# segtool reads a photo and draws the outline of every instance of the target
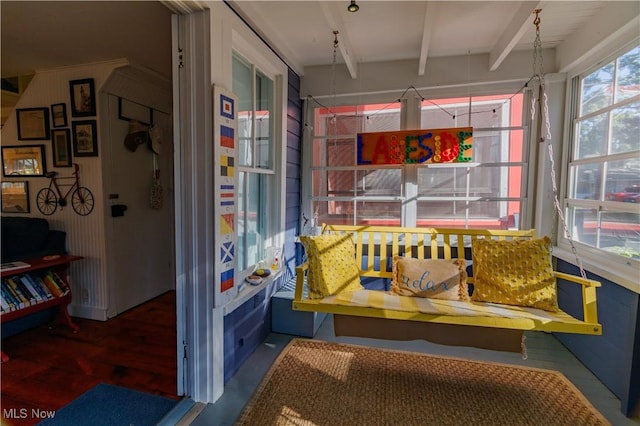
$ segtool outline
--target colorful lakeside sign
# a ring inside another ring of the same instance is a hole
[[[392,131],[386,132],[358,133],[357,138],[357,165],[387,165],[410,164],[457,163],[472,162],[473,127],[464,128],[458,128]]]

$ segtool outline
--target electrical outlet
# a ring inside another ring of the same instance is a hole
[[[87,288],[83,286],[81,289],[80,294],[80,301],[83,303],[87,303],[89,300],[89,292]]]

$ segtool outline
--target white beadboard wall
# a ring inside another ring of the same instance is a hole
[[[73,301],[69,310],[72,315],[90,319],[107,320],[108,297],[106,264],[105,221],[107,207],[103,190],[101,153],[104,149],[104,142],[101,138],[100,102],[96,102],[97,107],[98,157],[74,157],[73,161],[80,165],[80,183],[92,191],[95,201],[94,211],[85,217],[75,213],[70,205],[70,195],[67,200],[69,205],[62,209],[58,208],[54,214],[49,216],[42,215],[36,205],[36,195],[40,189],[49,185],[49,179],[42,177],[2,178],[8,180],[25,180],[29,182],[30,217],[42,217],[48,220],[51,229],[67,231],[66,245],[70,254],[83,256],[84,259],[73,263],[69,271],[70,282],[73,294]],[[68,128],[71,129],[74,118],[71,118],[69,84],[70,80],[94,78],[96,99],[102,85],[114,69],[127,64],[126,60],[111,61],[60,68],[37,72],[15,108],[49,107],[57,103],[63,102],[67,104]],[[14,111],[8,118],[1,131],[2,146],[41,144],[45,145],[47,171],[57,171],[60,176],[71,176],[73,168],[53,168],[51,141],[18,141],[16,115]],[[94,119],[92,117],[82,117],[74,120]]]

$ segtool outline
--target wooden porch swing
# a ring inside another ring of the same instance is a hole
[[[378,290],[363,290],[336,292],[320,297],[307,289],[307,276],[314,263],[313,259],[296,267],[296,286],[292,308],[297,311],[330,313],[334,315],[335,336],[351,336],[401,340],[425,339],[437,343],[525,353],[524,331],[536,331],[602,335],[602,326],[598,323],[596,289],[602,284],[587,277],[578,258],[581,277],[553,271],[554,279],[576,284],[575,288],[582,298],[582,311],[571,315],[561,310],[554,312],[526,306],[478,301],[446,300],[407,296]],[[524,241],[536,239],[535,230],[489,230],[434,228],[411,228],[387,226],[323,225],[322,235],[347,235],[353,243],[360,279],[393,279],[391,264],[395,256],[405,256],[420,259],[463,259],[472,270],[474,262],[472,246],[475,240]],[[540,114],[546,116],[546,139],[550,139],[543,73],[537,75],[540,86],[539,100]],[[566,225],[558,200],[555,177],[552,173],[556,210],[566,231]],[[536,37],[534,62],[540,48],[538,10],[535,10]],[[475,278],[470,273],[466,281],[473,286]],[[550,156],[553,163],[553,154],[549,143]]]
[[[523,331],[541,331],[600,335],[603,327],[598,323],[596,289],[601,284],[593,280],[555,271],[555,279],[577,284],[582,298],[582,312],[574,317],[563,311],[551,312],[529,307],[484,302],[434,299],[399,295],[377,290],[348,291],[319,298],[309,298],[306,279],[310,266],[309,261],[296,267],[296,286],[292,308],[299,311],[334,313],[334,324],[336,335],[342,335],[400,340],[424,339],[444,344],[470,346],[518,352],[522,351]],[[361,278],[393,278],[390,261],[395,256],[408,256],[419,259],[464,259],[473,267],[471,246],[476,239],[488,239],[500,241],[529,240],[535,238],[535,230],[487,230],[369,226],[324,225],[323,234],[349,235],[353,240],[356,260]],[[468,276],[467,283],[474,284],[474,276]]]

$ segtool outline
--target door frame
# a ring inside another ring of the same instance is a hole
[[[214,309],[213,283],[214,279],[213,261],[214,255],[212,200],[210,196],[213,192],[212,143],[202,143],[213,140],[212,121],[211,44],[211,14],[208,8],[189,2],[173,8],[179,14],[172,17],[174,116],[174,180],[176,281],[178,366],[178,383],[180,391],[197,402],[214,403],[224,392],[224,321],[222,308]]]

